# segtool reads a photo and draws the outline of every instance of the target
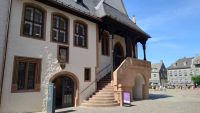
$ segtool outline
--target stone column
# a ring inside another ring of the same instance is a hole
[[[132,40],[132,46],[133,54],[133,58],[137,58],[136,53],[136,48],[137,44],[136,40]]]
[[[149,89],[148,85],[143,85],[143,99],[148,99],[149,97]]]
[[[146,42],[143,42],[142,45],[143,47],[144,59],[146,62]]]

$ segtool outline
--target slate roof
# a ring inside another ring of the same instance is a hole
[[[169,70],[176,69],[182,69],[191,68],[192,62],[193,57],[191,58],[185,58],[179,59],[174,63],[170,66],[168,68]]]
[[[105,16],[107,16],[127,26],[131,28],[132,29],[136,30],[136,31],[141,33],[149,38],[151,37],[141,29],[134,23],[130,19],[128,16],[116,9],[108,4],[104,2],[103,5],[102,3],[104,9],[100,8],[97,12],[100,14],[98,16],[101,18]]]
[[[57,3],[64,5],[69,8],[76,10],[85,14],[89,16],[91,16],[95,18],[101,18],[107,16],[117,21],[134,30],[138,32],[143,34],[144,35],[148,38],[150,38],[150,36],[141,29],[134,23],[133,23],[127,15],[121,12],[108,4],[107,4],[106,0],[83,0],[83,4],[78,4],[74,1],[76,0],[46,0],[49,1]],[[98,4],[100,7],[97,8]]]
[[[159,63],[157,63],[151,64],[151,68],[153,69],[152,72],[154,72],[158,73],[161,69],[163,63],[161,62]]]
[[[199,65],[200,63],[200,56],[198,56],[193,59],[193,64],[195,65]]]
[[[97,17],[97,15],[95,15],[96,10],[95,9],[94,7],[97,5],[98,1],[101,1],[99,0],[83,0],[83,4],[84,2],[83,6],[82,4],[78,4],[74,1],[76,0],[46,0],[49,1],[57,3],[62,4],[67,7],[78,11],[89,15],[92,16]]]

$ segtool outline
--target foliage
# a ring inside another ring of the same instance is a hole
[[[192,80],[195,84],[200,85],[200,75],[198,76],[194,76],[193,75]]]

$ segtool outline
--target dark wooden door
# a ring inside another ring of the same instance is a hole
[[[116,44],[114,47],[113,61],[113,66],[114,70],[121,64],[124,58],[124,54],[122,46],[120,44]]]
[[[62,107],[73,107],[74,105],[74,83],[72,79],[68,77],[63,77],[62,82],[62,87],[63,85],[62,90]]]

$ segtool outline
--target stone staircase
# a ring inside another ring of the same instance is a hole
[[[82,106],[89,107],[108,107],[119,106],[119,102],[118,104],[116,100],[115,102],[114,95],[114,89],[112,85],[111,84],[111,74],[108,74],[97,83],[97,92],[93,95],[87,100],[84,101],[82,105]]]

